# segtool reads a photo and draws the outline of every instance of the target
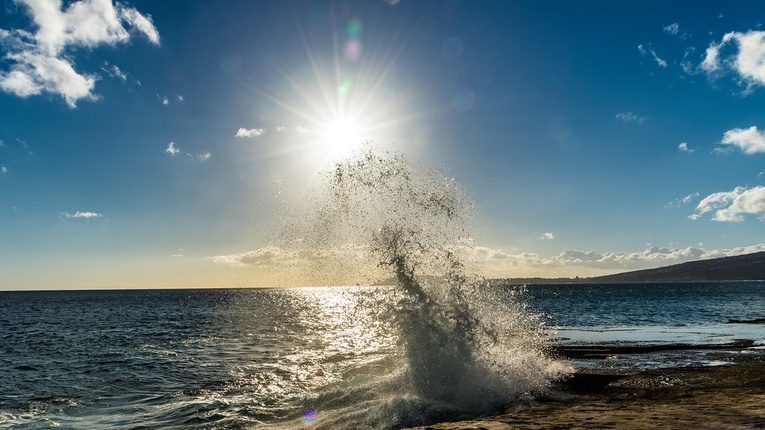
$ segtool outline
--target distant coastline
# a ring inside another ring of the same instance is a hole
[[[731,281],[760,281],[765,280],[765,252],[759,252],[739,256],[725,257],[689,262],[652,269],[648,269],[595,277],[578,278],[542,278],[538,277],[526,278],[504,278],[491,280],[491,284],[566,284],[589,283],[678,282]]]

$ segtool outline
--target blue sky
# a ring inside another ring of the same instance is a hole
[[[464,247],[489,276],[590,276],[764,250],[765,184],[765,15],[759,2],[388,1],[136,1],[116,3],[106,1],[3,0],[0,23],[0,289],[241,286],[289,283],[274,276],[292,256],[273,242],[274,217],[285,199],[301,197],[322,172],[364,138],[437,166],[460,181],[479,209],[475,244]]]

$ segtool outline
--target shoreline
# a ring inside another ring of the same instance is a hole
[[[688,367],[657,369],[625,374],[612,374],[579,370],[547,397],[527,406],[506,414],[472,420],[413,427],[419,430],[443,430],[570,429],[592,429],[615,428],[643,429],[670,428],[718,429],[765,428],[765,361],[732,363],[728,365],[708,367]]]

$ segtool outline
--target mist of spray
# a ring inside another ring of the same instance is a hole
[[[409,162],[403,155],[377,151],[368,146],[359,154],[336,164],[328,174],[314,204],[314,209],[303,224],[311,227],[306,230],[291,228],[291,234],[300,236],[300,246],[317,256],[320,249],[352,249],[354,257],[349,268],[322,258],[320,270],[334,270],[365,283],[384,277],[396,286],[382,303],[374,304],[380,309],[379,317],[392,321],[397,328],[406,369],[396,390],[424,402],[448,406],[454,413],[481,414],[493,412],[528,394],[546,390],[551,381],[567,373],[570,367],[550,358],[546,352],[543,325],[537,317],[526,310],[522,302],[489,285],[483,278],[467,269],[461,252],[470,241],[473,204],[455,179],[449,178],[431,168]],[[417,418],[405,423],[419,423]]]

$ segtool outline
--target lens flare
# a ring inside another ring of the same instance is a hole
[[[303,414],[303,419],[304,423],[308,425],[312,424],[316,421],[317,417],[317,413],[315,411],[309,410],[304,410],[302,416]]]
[[[453,106],[460,111],[465,112],[471,109],[474,105],[476,100],[475,96],[471,90],[465,89],[461,89],[454,94],[452,101]]]

